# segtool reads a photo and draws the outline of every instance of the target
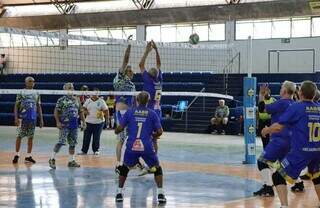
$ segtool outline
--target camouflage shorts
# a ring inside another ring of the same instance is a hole
[[[59,130],[59,139],[58,144],[65,145],[67,141],[67,143],[72,147],[75,147],[77,143],[78,129],[75,129],[63,128]]]
[[[21,138],[28,137],[33,137],[34,135],[36,123],[34,122],[26,122],[22,121],[21,124],[22,125],[17,128],[17,137]]]
[[[125,128],[124,131],[123,131],[117,135],[117,139],[122,142],[123,142],[127,139],[128,135],[127,128]]]

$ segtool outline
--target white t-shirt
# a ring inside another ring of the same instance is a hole
[[[107,110],[108,108],[105,101],[101,98],[97,99],[99,100],[94,101],[90,98],[88,99],[87,99],[83,105],[83,107],[87,109],[89,113],[89,115],[87,115],[85,121],[88,123],[94,124],[98,124],[104,122],[105,120],[104,116],[103,111]]]

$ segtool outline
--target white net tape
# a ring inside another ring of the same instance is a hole
[[[17,89],[0,89],[0,94],[27,94],[36,93],[40,95],[71,95],[69,94],[76,95],[94,95],[97,93],[93,91],[76,91],[56,90],[37,90]],[[176,96],[197,97],[209,97],[226,99],[233,100],[233,96],[220,94],[216,93],[212,93],[192,92],[164,92],[166,91],[162,92],[162,96]],[[99,95],[136,95],[140,92],[133,92],[113,91],[99,91]]]

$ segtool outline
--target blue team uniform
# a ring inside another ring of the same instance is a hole
[[[162,87],[163,79],[161,70],[159,68],[159,72],[155,80],[145,69],[143,73],[142,72],[143,84],[143,90],[148,92],[150,95],[150,100],[147,107],[155,111],[159,117],[160,119],[161,117],[161,104],[160,106],[161,99]]]
[[[294,178],[295,179],[299,177],[300,173],[304,168],[308,166],[310,173],[315,174],[319,172],[320,154],[320,106],[314,102],[308,101],[303,102],[295,103],[279,118],[279,123],[286,126],[290,126],[292,134],[291,137],[291,147],[290,151],[281,162],[278,168],[278,172],[288,181],[292,183]]]
[[[277,133],[273,133],[271,136],[271,140],[262,153],[258,160],[265,163],[274,162],[278,160],[282,160],[289,151],[290,149],[290,145],[289,128],[284,128],[281,132]],[[266,105],[265,108],[267,113],[272,115],[271,116],[271,122],[272,124],[278,122],[280,117],[287,109],[290,106],[294,103],[294,100],[290,99],[281,99],[271,104]]]
[[[140,157],[144,160],[149,167],[159,166],[159,161],[157,156],[155,152],[152,140],[152,133],[162,128],[161,125],[160,120],[156,113],[152,110],[146,107],[136,107],[128,110],[124,115],[119,124],[123,127],[127,127],[129,135],[127,140],[125,142],[123,152],[124,150],[124,156],[123,161],[126,166],[131,167],[135,166],[138,162]]]

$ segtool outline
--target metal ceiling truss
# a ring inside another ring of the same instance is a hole
[[[150,9],[154,2],[154,0],[132,0],[136,7],[141,10]]]
[[[66,0],[62,1],[56,0],[50,0],[58,10],[60,13],[64,15],[71,14],[75,12],[76,5],[74,3],[77,1],[73,0]]]
[[[241,0],[226,0],[226,3],[229,4],[239,4]]]

